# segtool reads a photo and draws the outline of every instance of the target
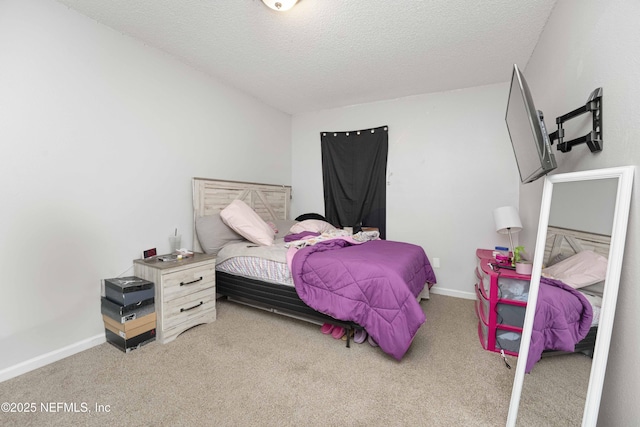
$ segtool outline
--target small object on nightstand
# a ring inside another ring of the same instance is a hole
[[[166,262],[177,261],[182,259],[182,256],[180,255],[175,255],[171,254],[169,255],[163,255],[156,258],[156,260],[162,262]]]
[[[532,263],[528,261],[523,261],[519,262],[516,262],[516,273],[523,275],[531,275],[532,273]]]
[[[185,249],[178,249],[177,253],[159,256],[151,262],[156,261],[167,262],[184,260],[188,258],[192,258],[194,253]]]
[[[173,253],[177,251],[181,246],[181,235],[177,235],[177,228],[174,235],[169,236],[170,249],[170,253]]]
[[[496,246],[494,251],[493,252],[493,256],[495,259],[498,255],[507,256],[509,255],[509,248],[507,247],[500,246]]]
[[[506,247],[496,246],[493,252],[493,257],[495,258],[496,262],[500,267],[504,267],[511,266],[512,262],[510,249]]]
[[[150,249],[143,251],[143,259],[145,259],[153,257],[157,255],[157,253],[156,248],[151,248],[153,249]]]

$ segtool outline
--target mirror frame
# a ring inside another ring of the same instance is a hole
[[[607,270],[600,318],[593,356],[590,377],[581,426],[596,426],[609,351],[624,251],[635,167],[630,166],[551,175],[546,176],[544,183],[529,295],[521,339],[518,361],[515,374],[506,427],[515,426],[523,384],[537,302],[553,189],[555,184],[570,182],[617,178],[618,184]]]

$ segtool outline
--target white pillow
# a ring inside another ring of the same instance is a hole
[[[294,225],[290,229],[290,233],[297,234],[305,231],[322,233],[330,231],[335,229],[335,227],[326,221],[310,219],[308,220],[304,220]]]
[[[542,270],[543,276],[559,280],[576,289],[582,288],[605,280],[608,262],[607,258],[592,251],[586,250],[580,252],[549,267]]]
[[[275,225],[277,230],[276,233],[276,238],[280,237],[284,237],[286,235],[290,232],[290,228],[294,225],[299,221],[291,220],[275,220],[273,221]]]
[[[269,246],[273,244],[275,233],[273,229],[254,211],[247,204],[240,200],[236,199],[220,212],[223,222],[236,232],[248,240],[256,244],[264,246]]]

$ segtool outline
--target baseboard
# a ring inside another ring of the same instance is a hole
[[[49,352],[1,370],[0,371],[0,382],[2,382],[60,360],[106,342],[105,335],[106,334],[102,333],[59,349]]]
[[[474,292],[468,292],[438,287],[437,284],[430,289],[430,293],[460,298],[474,300],[477,298]]]

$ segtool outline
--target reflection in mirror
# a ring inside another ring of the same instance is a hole
[[[507,425],[531,425],[530,420],[545,419],[547,425],[596,425],[613,320],[626,231],[634,167],[624,167],[549,176],[545,179],[530,291]],[[556,315],[558,308],[568,315]],[[575,332],[567,337],[567,330]]]
[[[532,420],[545,420],[545,425],[580,426],[587,390],[603,292],[606,269],[594,269],[593,274],[587,278],[579,277],[588,285],[578,288],[592,308],[592,319],[589,332],[576,346],[574,353],[546,350],[530,375],[525,375],[517,422],[521,425],[532,425]],[[554,185],[551,201],[543,262],[543,275],[549,277],[561,276],[562,266],[579,253],[594,253],[600,255],[605,266],[609,251],[618,181],[615,177],[601,180],[565,182]],[[563,282],[574,285],[577,279],[565,273]]]

